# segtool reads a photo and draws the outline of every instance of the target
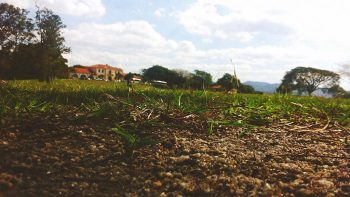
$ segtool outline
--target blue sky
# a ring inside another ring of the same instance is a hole
[[[297,66],[308,66],[335,71],[341,70],[341,65],[350,63],[350,28],[347,23],[350,16],[350,1],[346,0],[237,0],[179,0],[173,1],[157,0],[36,0],[41,7],[47,7],[60,15],[67,27],[64,31],[67,45],[71,47],[72,52],[66,55],[70,65],[78,64],[89,65],[100,63],[121,67],[127,72],[138,72],[142,69],[157,64],[174,69],[185,69],[191,71],[198,69],[209,71],[216,79],[226,72],[232,73],[233,69],[229,59],[232,59],[237,68],[237,72],[242,81],[252,80],[279,83],[285,72]],[[0,0],[2,2],[8,2],[30,10],[34,9],[34,0]],[[350,90],[350,81],[344,79],[341,84]]]

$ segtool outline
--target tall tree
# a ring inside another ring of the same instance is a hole
[[[201,87],[200,89],[204,89],[211,85],[212,83],[212,77],[210,73],[203,71],[199,70],[195,70],[194,73],[194,74],[193,78],[200,83]]]
[[[59,77],[60,73],[67,72],[68,66],[66,64],[67,60],[63,56],[64,53],[70,52],[70,48],[66,47],[64,44],[65,40],[62,34],[62,30],[66,27],[62,22],[60,17],[52,12],[53,11],[46,9],[39,9],[36,13],[36,29],[39,36],[39,50],[41,54],[40,59],[41,80],[45,80],[49,83],[54,77]]]
[[[180,76],[179,74],[174,71],[168,69],[162,66],[156,65],[155,65],[150,68],[146,69],[144,69],[142,75],[145,81],[149,81],[150,82],[153,80],[159,80],[167,82],[170,87],[183,87],[186,81],[184,77]]]
[[[2,51],[6,51],[15,50],[16,47],[21,44],[25,44],[31,41],[34,36],[32,32],[33,28],[33,24],[31,19],[27,17],[28,11],[25,10],[6,3],[1,3],[0,6],[0,46]]]
[[[191,80],[193,76],[193,74],[186,70],[182,69],[173,69],[172,71],[176,73],[183,81],[181,83],[181,87],[186,89],[186,88],[190,89],[191,87]]]
[[[232,90],[233,89],[238,89],[237,85],[238,84],[240,83],[238,79],[235,78],[234,76],[227,73],[225,73],[222,77],[218,79],[217,84],[220,85],[228,91]],[[238,83],[237,83],[237,79],[238,81]]]
[[[0,70],[3,72],[0,72],[0,78],[13,78],[15,74],[13,71],[14,57],[13,57],[16,52],[18,52],[18,48],[20,45],[27,44],[32,41],[34,35],[32,32],[33,28],[33,24],[31,19],[27,17],[28,11],[18,8],[6,3],[0,3]]]
[[[338,74],[331,71],[318,69],[309,67],[297,67],[286,73],[279,88],[277,90],[278,92],[283,93],[290,93],[295,90],[300,94],[306,91],[310,95],[316,90],[320,88],[330,88],[334,86],[339,84],[340,77]]]

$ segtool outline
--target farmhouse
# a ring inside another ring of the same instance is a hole
[[[70,78],[76,78],[84,80],[88,79],[95,80],[106,80],[110,81],[121,80],[124,78],[125,74],[124,74],[122,69],[117,67],[113,67],[107,64],[95,64],[97,65],[87,66],[74,66],[69,69],[69,74]]]

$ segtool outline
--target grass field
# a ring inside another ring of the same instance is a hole
[[[134,85],[134,91],[129,93],[125,83],[111,83],[96,81],[62,80],[49,84],[32,81],[18,81],[10,82],[5,86],[0,89],[1,93],[0,104],[0,115],[4,116],[9,115],[20,116],[38,112],[42,113],[59,112],[68,108],[79,110],[86,112],[96,112],[105,110],[103,104],[106,103],[108,95],[115,97],[127,105],[133,105],[142,108],[160,108],[166,110],[179,110],[185,113],[205,114],[209,113],[208,120],[217,121],[242,121],[246,123],[255,125],[266,124],[277,121],[298,121],[301,123],[319,123],[325,121],[330,121],[345,126],[349,126],[350,122],[350,99],[329,99],[313,97],[302,97],[282,95],[277,94],[273,95],[247,95],[241,94],[233,95],[217,92],[211,92],[180,90],[169,90],[157,89],[147,85],[142,85],[138,84]]]
[[[220,92],[158,89],[148,85],[135,84],[131,92],[125,83],[96,81],[58,80],[50,84],[33,81],[11,81],[0,86],[0,126],[1,152],[6,161],[0,167],[1,194],[13,194],[50,195],[60,192],[64,195],[73,194],[96,194],[109,196],[110,194],[149,195],[171,194],[194,195],[226,195],[239,194],[274,195],[284,193],[298,195],[322,195],[328,192],[338,195],[345,195],[349,193],[349,176],[342,173],[349,158],[350,99],[331,99],[282,95],[250,95],[240,94],[232,95]],[[119,184],[128,182],[133,179],[136,184],[128,187]],[[218,149],[216,153],[210,152],[208,148]],[[56,169],[63,171],[61,175]],[[203,179],[211,179],[210,183]],[[319,175],[327,172],[331,174]]]

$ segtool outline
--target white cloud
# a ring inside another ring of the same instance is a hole
[[[186,10],[176,12],[175,15],[181,25],[183,25],[188,32],[205,37],[216,37],[222,39],[238,40],[244,42],[252,41],[257,34],[270,34],[276,36],[286,35],[291,33],[291,29],[279,21],[271,17],[266,17],[264,13],[260,11],[260,12],[253,11],[253,15],[247,10],[245,10],[245,5],[249,4],[242,1],[235,0],[231,1],[220,0],[216,1],[199,0],[193,4]],[[251,6],[254,11],[255,6]],[[251,1],[246,1],[252,4]]]
[[[331,41],[334,44],[340,44],[345,41],[350,43],[350,27],[347,26],[347,19],[350,18],[350,1],[346,0],[307,0],[288,0],[283,1],[277,0],[245,0],[218,0],[214,1],[208,0],[198,0],[185,10],[176,12],[176,16],[180,24],[184,26],[187,31],[193,34],[205,37],[217,37],[223,39],[235,39],[243,41],[247,41],[255,39],[262,35],[267,40],[274,40],[278,37],[284,40],[297,40],[301,42],[307,41],[314,42],[327,42]],[[240,36],[241,34],[249,35],[249,38]]]
[[[131,68],[132,71],[137,71],[134,69],[142,65],[149,66],[155,64],[169,65],[178,60],[190,62],[193,57],[187,54],[191,54],[196,53],[196,49],[192,43],[187,41],[180,41],[168,40],[155,31],[152,25],[145,21],[129,21],[124,23],[120,22],[111,24],[90,24],[88,23],[79,25],[77,28],[71,29],[67,29],[65,32],[65,36],[67,40],[67,45],[72,46],[73,52],[68,56],[71,64],[79,63],[82,64],[107,63],[112,64],[120,64]],[[128,71],[130,68],[126,68]]]
[[[158,8],[154,13],[155,16],[159,17],[164,16],[164,15],[166,11],[164,8]]]
[[[101,0],[36,0],[37,4],[41,7],[46,7],[55,11],[56,12],[70,15],[79,16],[97,17],[102,16],[106,13],[105,8]],[[5,0],[3,1],[20,7],[25,9],[34,8],[35,4],[35,0]]]
[[[312,48],[301,45],[281,46],[277,46],[267,45],[263,46],[219,49],[210,49],[204,50],[197,48],[191,41],[178,41],[167,39],[157,32],[149,22],[145,21],[130,21],[105,24],[88,23],[82,24],[75,28],[66,30],[65,35],[67,41],[67,45],[72,47],[73,51],[67,57],[71,65],[76,64],[80,64],[89,65],[99,63],[106,63],[112,65],[119,65],[126,71],[138,72],[142,68],[146,68],[155,64],[159,64],[171,68],[180,68],[192,71],[195,69],[200,69],[205,70],[213,74],[216,78],[227,72],[232,73],[233,69],[229,59],[232,58],[237,67],[237,71],[243,81],[248,80],[254,80],[272,82],[279,82],[286,71],[296,66],[322,65],[318,68],[324,68],[337,71],[338,67],[329,68],[329,65],[336,65],[332,62],[333,58],[328,59],[327,55],[323,52],[317,52]]]
[[[184,27],[186,31],[194,35],[200,36],[202,40],[215,40],[219,39],[227,42],[234,41],[241,41],[240,48],[232,50],[239,57],[236,64],[241,65],[250,64],[253,69],[242,76],[249,75],[251,79],[265,79],[265,81],[276,81],[276,77],[267,73],[281,73],[275,76],[282,77],[284,72],[295,66],[311,66],[335,71],[339,71],[338,65],[350,61],[350,56],[348,52],[350,49],[350,28],[347,24],[350,17],[350,1],[346,0],[287,0],[283,1],[277,0],[218,0],[214,1],[210,0],[197,0],[184,10],[178,11],[174,14],[179,23]],[[263,73],[266,69],[267,77],[262,74],[258,74],[259,72]],[[350,89],[350,84],[344,84]]]
[[[18,7],[23,8],[29,8],[30,6],[30,1],[28,0],[1,0],[1,2],[7,3],[18,6]]]

